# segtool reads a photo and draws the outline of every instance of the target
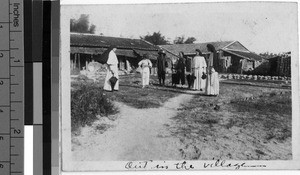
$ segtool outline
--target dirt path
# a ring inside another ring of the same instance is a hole
[[[113,122],[106,120],[101,120],[97,122],[91,127],[87,127],[83,128],[81,135],[74,138],[73,141],[73,152],[74,160],[90,161],[109,160],[127,161],[132,160],[177,160],[182,159],[179,150],[182,145],[178,138],[172,137],[169,132],[164,127],[171,124],[170,118],[176,115],[181,104],[190,101],[193,95],[182,94],[178,96],[170,99],[160,108],[140,109],[136,109],[125,105],[125,104],[117,102],[116,103],[120,110],[119,116],[117,120]],[[102,123],[114,125],[102,134],[97,131],[97,125],[104,124]]]

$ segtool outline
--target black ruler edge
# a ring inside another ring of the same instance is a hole
[[[32,60],[34,63],[38,62],[42,62],[43,60],[42,55],[43,57],[42,51],[43,53],[43,20],[44,22],[43,15],[44,17],[43,8],[43,1],[41,0],[33,0],[32,3],[33,4],[32,9],[33,18],[32,25],[32,47],[33,49]]]
[[[25,77],[24,82],[25,86],[24,88],[25,92],[24,97],[25,98],[24,111],[25,116],[24,120],[24,124],[27,125],[32,125],[33,123],[33,71],[32,50],[32,1],[30,0],[24,0],[24,31],[23,36],[24,34],[24,40],[26,43],[24,42],[24,60],[25,64],[24,71]]]
[[[51,124],[51,1],[43,1],[43,40],[42,49],[43,67],[42,65],[43,73],[43,83],[42,81],[43,89],[43,175],[51,175],[52,161],[51,157],[52,153],[51,146],[51,131],[52,133]]]

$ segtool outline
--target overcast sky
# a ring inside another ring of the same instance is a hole
[[[280,3],[241,2],[237,3],[196,3],[170,4],[110,5],[90,5],[86,6],[78,5],[69,7],[70,17],[77,18],[82,14],[90,14],[90,22],[96,25],[96,34],[102,33],[107,36],[135,38],[160,31],[172,43],[176,36],[195,37],[197,42],[228,41],[236,40],[240,42],[251,51],[258,53],[267,52],[265,51],[276,53],[290,51],[292,47],[291,45],[297,41],[297,8],[296,3]]]

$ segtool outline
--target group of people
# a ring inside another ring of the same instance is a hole
[[[196,56],[192,59],[190,67],[191,67],[191,72],[186,75],[186,67],[187,67],[183,52],[179,52],[179,58],[174,68],[176,73],[172,75],[172,79],[177,79],[176,84],[184,85],[187,79],[190,88],[194,90],[203,91],[207,95],[211,95],[215,96],[219,94],[219,90],[218,67],[218,56],[216,50],[212,44],[207,44],[207,49],[209,52],[207,60],[200,50],[196,48]],[[108,91],[119,90],[118,61],[117,57],[115,53],[117,48],[115,46],[111,46],[104,54],[108,54],[107,65],[107,72],[104,85],[104,90]],[[165,86],[166,71],[167,63],[166,54],[164,50],[160,50],[158,53],[159,55],[157,58],[157,73],[160,86]],[[149,54],[144,54],[142,60],[137,64],[141,68],[142,84],[142,88],[146,87],[149,83],[150,75],[150,68],[152,67],[152,63],[149,58]],[[117,80],[114,85],[114,87],[111,86],[112,83],[111,80],[114,76]]]
[[[184,57],[184,53],[182,52],[179,53],[179,58],[177,62],[173,68],[174,72],[172,75],[172,84],[181,84],[182,88],[187,79],[188,87],[194,90],[203,91],[207,95],[211,95],[215,96],[219,94],[219,81],[218,74],[217,70],[219,70],[218,60],[218,56],[214,46],[212,44],[208,44],[207,49],[209,52],[207,60],[199,49],[195,49],[196,55],[192,60],[190,66],[191,70],[188,74],[186,70],[187,66],[187,62]],[[160,85],[164,86],[166,69],[166,54],[163,50],[159,50],[159,55],[157,59],[157,72]]]
[[[216,51],[214,46],[211,44],[207,44],[207,49],[209,53],[207,58],[207,60],[199,49],[196,49],[196,56],[192,59],[191,68],[191,73],[189,76],[189,81],[193,82],[192,83],[191,88],[194,90],[205,91],[203,92],[207,95],[218,95],[219,93],[219,81],[218,74],[217,70],[219,70],[219,66],[218,55]]]
[[[103,58],[108,60],[106,62],[107,67],[107,71],[104,83],[104,85],[103,89],[106,91],[118,91],[119,89],[119,84],[118,65],[118,60],[116,54],[117,47],[113,45],[111,45],[103,54]],[[145,55],[144,53],[143,58],[138,64],[142,71],[141,70],[142,78],[142,82],[143,88],[147,85],[149,85],[150,71],[151,66],[152,68],[152,64],[150,60],[149,61],[149,57],[146,53]],[[113,77],[116,80],[112,81]]]

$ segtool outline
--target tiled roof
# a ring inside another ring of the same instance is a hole
[[[247,58],[251,60],[260,61],[264,60],[264,58],[252,52],[246,52],[231,50],[223,50],[226,52],[239,56]]]
[[[166,50],[175,54],[177,54],[181,51],[185,53],[186,54],[194,54],[196,49],[200,49],[202,53],[207,53],[208,51],[206,46],[208,45],[206,44],[212,44],[217,49],[215,50],[219,50],[223,48],[232,43],[234,42],[232,41],[223,41],[219,42],[215,42],[203,43],[185,44],[181,44],[165,45],[161,45],[159,46]]]
[[[100,47],[106,48],[110,46],[111,45],[116,45],[118,49],[132,49],[147,50],[156,51],[159,49],[158,47],[140,39],[131,39],[127,38],[111,37],[104,36],[89,34],[85,34],[71,33],[70,42],[71,47],[95,47],[102,48]]]

